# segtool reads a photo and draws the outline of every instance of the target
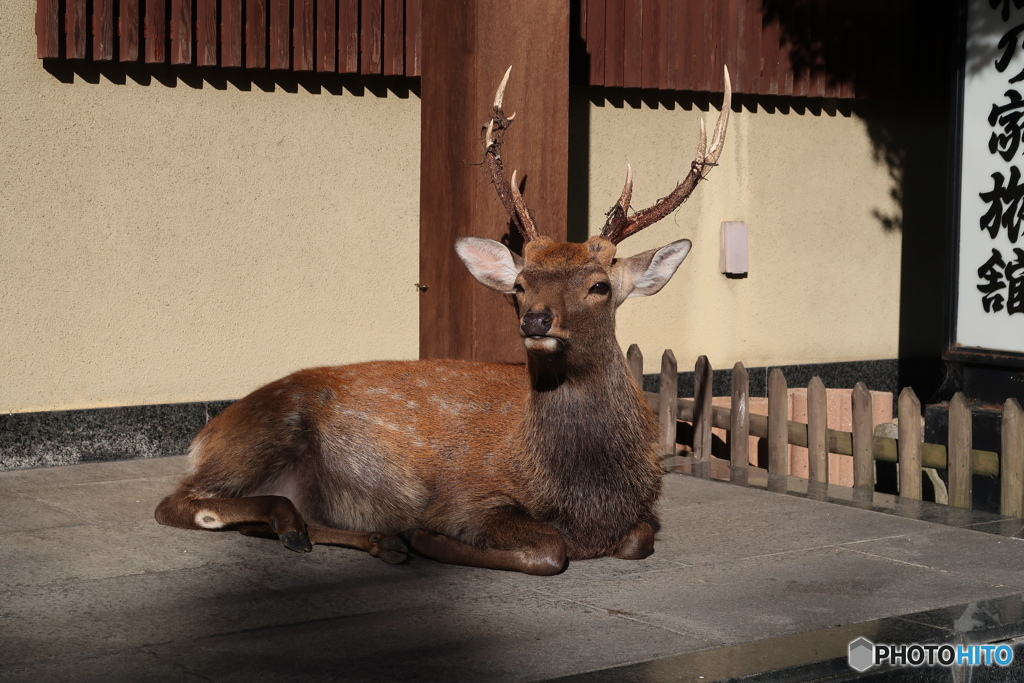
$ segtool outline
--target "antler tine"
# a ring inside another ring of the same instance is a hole
[[[496,92],[493,106],[497,109],[501,109],[504,94],[508,81],[512,67],[512,65],[510,65],[503,76],[502,80],[500,83]]]
[[[653,205],[630,216],[624,215],[628,206],[622,208],[621,199],[609,212],[607,221],[601,236],[616,244],[663,218],[671,213],[687,199],[701,180],[705,179],[720,157],[723,149],[731,104],[731,82],[727,67],[724,67],[724,94],[722,106],[715,128],[709,149],[703,120],[701,120],[698,149],[688,174],[674,189],[669,195],[660,199]]]
[[[727,66],[722,68],[724,68],[724,79],[725,85],[721,112],[715,128],[710,149],[707,157],[708,163],[713,164],[717,163],[723,149],[729,114],[731,110],[731,81]]]
[[[618,201],[607,213],[606,223],[602,231],[602,236],[609,234],[614,233],[620,229],[623,222],[627,220],[628,210],[630,205],[632,192],[632,170],[631,165],[627,163],[627,175],[623,190]]]
[[[511,192],[516,213],[519,219],[519,228],[525,242],[531,241],[538,238],[539,234],[533,220],[531,215],[519,190],[516,176],[518,171],[514,170],[511,177],[510,186]]]
[[[485,162],[499,198],[526,243],[540,236],[519,190],[514,171],[511,181],[506,181],[501,156],[501,149],[504,133],[516,115],[505,116],[502,105],[504,94],[512,67],[506,70],[495,94],[491,116],[485,128],[484,137]]]

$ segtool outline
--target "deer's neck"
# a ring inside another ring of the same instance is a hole
[[[624,357],[617,348],[600,363],[592,363],[586,372],[567,372],[546,364],[531,364],[531,378],[534,384],[528,398],[522,425],[522,465],[531,514],[563,532],[573,559],[608,555],[633,525],[645,521],[657,526],[654,508],[661,485],[661,471],[655,448],[657,429],[655,418],[630,376]]]
[[[523,425],[526,449],[544,463],[558,470],[566,468],[575,469],[577,463],[584,462],[588,468],[601,467],[603,463],[620,463],[624,459],[647,458],[656,436],[656,425],[652,415],[631,377],[624,357],[617,344],[590,354],[586,364],[572,365],[554,360],[530,358],[528,365],[532,384]]]

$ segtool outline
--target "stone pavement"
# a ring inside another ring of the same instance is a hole
[[[716,680],[753,675],[753,680],[792,680],[853,675],[845,663],[846,643],[862,635],[877,643],[946,639],[983,642],[1024,636],[1024,541],[1019,540],[1022,521],[875,496],[862,500],[848,491],[806,491],[806,482],[786,478],[747,487],[681,474],[667,475],[656,555],[641,562],[603,560],[575,563],[561,576],[544,578],[441,565],[421,558],[393,567],[355,551],[319,546],[310,554],[291,553],[275,542],[224,532],[184,531],[157,526],[151,512],[185,469],[182,456],[0,472],[0,680],[172,680],[176,681],[425,680],[539,680],[569,676],[582,680]],[[973,680],[997,680],[1011,672],[988,668]],[[788,496],[763,487],[793,489]]]

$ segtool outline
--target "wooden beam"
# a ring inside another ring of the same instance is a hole
[[[405,75],[418,78],[421,74],[421,48],[422,0],[406,0],[405,9]]]
[[[60,58],[60,33],[59,4],[58,0],[38,0],[36,14],[37,58]]]
[[[221,0],[221,50],[220,67],[242,67],[242,36],[243,32],[242,17],[242,0]]]
[[[217,12],[218,6],[217,0],[197,0],[195,16],[196,60],[197,66],[216,66],[218,62],[218,52],[217,48],[218,36]]]
[[[144,33],[145,54],[144,58],[146,63],[165,63],[167,59],[166,43],[167,39],[167,3],[156,0],[145,0],[146,15]]]
[[[293,0],[292,54],[292,71],[310,71],[314,69],[315,52],[314,16],[315,12],[313,0]]]
[[[139,61],[140,10],[139,0],[120,0],[118,11],[118,20],[119,58],[120,62]]]
[[[170,63],[178,65],[192,63],[193,52],[192,48],[193,40],[193,13],[191,0],[171,0],[170,11]]]
[[[245,41],[245,68],[265,68],[267,64],[267,9],[266,0],[246,0]]]
[[[290,54],[291,50],[291,20],[289,0],[269,0],[270,11],[269,38],[269,68],[275,70],[286,70],[291,68]]]
[[[502,154],[507,172],[517,169],[525,184],[523,193],[542,234],[557,240],[566,239],[568,180],[568,76],[569,0],[522,0],[513,8],[498,0],[467,2],[424,0],[422,8],[420,284],[426,288],[420,295],[420,354],[422,358],[441,357],[513,362],[525,360],[514,313],[503,296],[474,282],[454,252],[453,243],[459,236],[474,235],[500,240],[509,232],[509,220],[482,166],[482,127],[489,114],[496,87],[510,63],[513,67],[504,102],[506,111],[518,114],[506,137]]]
[[[65,7],[65,21],[66,43],[65,51],[67,59],[84,59],[86,55],[86,35],[87,31],[86,16],[86,0],[67,0]]]
[[[338,27],[337,31],[338,49],[337,69],[339,73],[357,73],[359,68],[359,7],[358,0],[340,0],[338,7]]]
[[[114,30],[113,0],[93,0],[93,59],[97,61],[107,61],[113,59]]]

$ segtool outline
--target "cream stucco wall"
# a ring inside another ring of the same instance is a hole
[[[739,360],[750,366],[896,358],[898,349],[901,233],[884,228],[874,213],[900,214],[891,196],[894,184],[887,166],[877,160],[863,121],[853,115],[744,109],[731,115],[725,150],[719,166],[674,215],[623,243],[621,250],[628,255],[684,237],[693,240],[694,248],[671,282],[654,298],[629,300],[619,309],[618,332],[623,348],[636,341],[645,353],[645,371],[658,372],[662,349],[672,348],[682,369],[691,368],[698,355],[705,354],[715,368],[727,368]],[[617,106],[600,101],[590,106],[590,225],[597,229],[621,191],[627,161],[634,169],[633,205],[641,209],[668,193],[687,170],[695,149],[700,116],[711,130],[719,112],[661,105]],[[732,280],[719,272],[720,223],[727,220],[745,221],[749,229],[749,276]]]
[[[414,97],[317,93],[225,87],[124,83],[59,82],[35,57],[34,2],[0,0],[0,413],[235,398],[266,381],[305,366],[382,358],[415,358],[418,354],[418,272],[419,100]]]
[[[148,83],[60,82],[34,57],[33,2],[0,0],[0,387],[0,413],[236,398],[260,384],[303,366],[418,356],[418,267],[419,101],[413,96],[272,90]],[[661,349],[672,348],[684,370],[702,353],[719,369],[742,359],[748,366],[894,358],[898,352],[901,233],[884,228],[874,214],[898,215],[889,168],[877,161],[864,122],[854,115],[744,110],[733,114],[721,165],[676,214],[622,245],[627,255],[686,236],[695,247],[672,282],[654,298],[627,301],[619,313],[619,341],[641,343],[649,372],[657,372]],[[589,105],[589,225],[597,228],[620,190],[627,161],[635,168],[634,206],[646,206],[668,192],[689,166],[701,115],[712,125],[716,113],[685,106],[619,106],[597,101]],[[750,228],[750,274],[731,280],[718,272],[719,224],[724,220],[744,220]]]

